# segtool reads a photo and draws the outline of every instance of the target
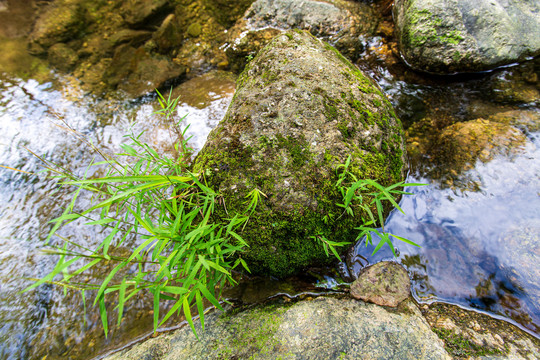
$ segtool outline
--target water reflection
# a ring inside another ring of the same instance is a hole
[[[532,133],[521,155],[513,158],[501,156],[487,163],[477,162],[474,169],[462,174],[478,180],[480,190],[475,192],[441,188],[437,185],[407,189],[416,195],[403,198],[401,205],[406,215],[396,212],[392,213],[386,225],[387,231],[401,235],[421,245],[421,249],[405,244],[398,244],[400,254],[399,260],[408,270],[412,279],[414,297],[421,302],[440,300],[484,310],[510,318],[534,332],[539,333],[540,318],[538,278],[540,274],[540,145],[540,133]],[[356,245],[349,266],[356,275],[367,259],[372,263],[393,257],[388,248],[370,258],[373,247],[366,248],[363,243]],[[413,175],[407,180],[413,182],[434,182],[430,179],[417,178]]]

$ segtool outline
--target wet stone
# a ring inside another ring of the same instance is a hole
[[[358,178],[371,178],[388,184],[399,181],[403,175],[404,153],[401,125],[387,99],[373,82],[333,48],[304,31],[291,31],[278,36],[250,61],[238,80],[236,93],[225,117],[209,135],[206,144],[193,163],[194,172],[208,171],[207,179],[209,184],[220,191],[226,200],[228,213],[244,211],[245,197],[255,186],[267,196],[257,209],[257,215],[246,225],[243,236],[250,247],[245,254],[245,259],[253,273],[285,277],[310,266],[323,264],[329,261],[316,239],[309,238],[309,234],[332,233],[335,239],[347,239],[358,222],[352,217],[327,224],[322,219],[322,212],[339,211],[337,193],[333,190],[336,167],[351,156],[350,167]]]
[[[410,281],[406,270],[399,264],[392,262],[380,262],[363,270],[358,278],[351,286],[351,295],[357,299],[383,306],[397,307],[399,303],[408,298],[410,294]]]
[[[286,359],[310,359],[314,360],[339,359],[384,359],[417,360],[421,359],[440,360],[452,359],[444,349],[442,341],[433,333],[415,305],[410,301],[406,301],[400,307],[403,311],[393,311],[371,304],[360,303],[352,299],[344,299],[320,297],[315,299],[283,304],[275,303],[225,313],[215,312],[205,315],[205,329],[203,333],[200,322],[195,321],[195,328],[199,336],[198,341],[189,326],[156,337],[107,357],[108,360],[129,359],[133,360],[154,359],[157,353],[163,360],[198,359],[254,359],[263,360]]]
[[[49,48],[48,53],[48,59],[51,64],[57,68],[64,71],[68,71],[74,67],[78,60],[77,54],[70,48],[66,45],[62,43],[58,43]]]

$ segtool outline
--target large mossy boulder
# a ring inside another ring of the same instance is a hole
[[[479,71],[491,69],[501,65],[517,62],[540,54],[540,2],[523,0],[475,0],[395,0],[394,16],[400,49],[405,60],[415,69],[436,73],[445,73]]]
[[[359,178],[372,178],[387,186],[402,180],[404,175],[404,144],[401,124],[387,99],[374,83],[332,47],[304,31],[293,30],[277,36],[251,61],[238,79],[236,93],[224,119],[210,134],[206,144],[193,163],[194,172],[206,173],[206,179],[212,187],[223,194],[229,214],[244,211],[247,194],[256,187],[267,196],[258,206],[242,234],[250,246],[244,256],[253,271],[281,277],[294,273],[307,266],[328,261],[321,244],[309,236],[322,235],[335,241],[353,241],[355,237],[353,229],[361,219],[341,215],[343,210],[335,204],[343,201],[335,187],[337,167],[351,157],[351,171]],[[324,215],[333,215],[335,220],[325,224]]]

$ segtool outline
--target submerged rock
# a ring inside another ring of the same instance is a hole
[[[226,0],[204,0],[204,4],[209,10],[219,23],[226,28],[233,26],[236,21],[240,18],[254,1],[255,0],[238,0],[234,1]]]
[[[367,304],[350,299],[321,298],[310,301],[301,301],[293,305],[273,305],[254,308],[237,313],[223,313],[215,312],[205,317],[205,331],[203,332],[199,323],[195,324],[199,337],[198,341],[189,326],[157,337],[111,356],[107,360],[126,359],[136,360],[141,359],[273,359],[394,359],[405,360],[434,359],[451,359],[448,353],[444,350],[442,341],[433,333],[415,305],[407,301],[396,311],[391,312],[372,304]]]
[[[156,55],[151,55],[142,48],[137,49],[128,45],[124,45],[117,48],[114,56],[103,76],[103,81],[110,86],[124,91],[134,97],[138,97],[154,90],[154,89],[163,87],[169,81],[174,80],[182,76],[185,72],[185,68],[172,63],[168,58]]]
[[[446,73],[479,71],[492,69],[498,66],[523,60],[540,54],[540,3],[535,1],[511,0],[507,1],[491,0],[478,0],[473,2],[466,0],[395,0],[394,16],[399,44],[403,57],[414,69],[436,73]]]
[[[503,123],[497,123],[482,119],[467,121],[468,122],[457,123],[447,127],[441,132],[440,137],[439,151],[450,166],[462,170],[466,170],[472,168],[477,160],[484,162],[491,160],[498,154],[509,155],[517,152],[526,141],[525,135],[517,129]]]
[[[427,176],[445,186],[455,187],[477,191],[481,182],[476,173],[469,172],[481,162],[486,163],[498,157],[506,157],[513,159],[523,153],[530,143],[527,138],[526,133],[535,131],[539,128],[540,114],[530,110],[512,110],[508,108],[501,112],[496,112],[501,109],[490,107],[484,108],[483,103],[476,103],[471,109],[470,116],[485,116],[473,120],[457,122],[447,126],[438,126],[437,121],[443,117],[428,116],[415,123],[407,129],[407,151],[422,176]],[[423,163],[418,162],[423,157]]]
[[[537,359],[540,352],[540,340],[528,334],[514,325],[491,317],[485,314],[466,310],[457,306],[441,303],[435,303],[430,305],[424,305],[420,308],[422,313],[432,328],[445,343],[445,349],[451,354],[454,359],[511,359],[516,360]]]
[[[363,269],[358,278],[351,286],[351,296],[357,299],[383,306],[396,307],[403,301],[409,297],[410,293],[410,279],[404,267],[394,262],[381,262]]]
[[[135,28],[148,27],[153,23],[155,18],[160,18],[169,11],[172,10],[172,5],[170,0],[128,0],[123,2],[122,14],[126,23]]]
[[[48,53],[48,60],[50,64],[63,71],[68,71],[73,68],[78,60],[77,54],[70,48],[66,45],[62,43],[57,43],[49,48]]]
[[[82,12],[79,5],[80,1],[74,0],[56,0],[44,9],[37,19],[29,38],[29,48],[32,54],[42,54],[46,53],[48,48],[57,43],[72,40],[78,37],[85,26],[85,22],[82,16]]]
[[[294,273],[307,266],[328,261],[321,244],[310,236],[322,235],[335,241],[354,241],[353,229],[362,219],[339,215],[343,212],[336,204],[342,201],[341,195],[335,187],[337,166],[346,162],[348,155],[352,158],[350,169],[359,179],[372,178],[385,185],[403,180],[405,152],[401,125],[387,99],[374,83],[333,48],[304,31],[290,31],[275,38],[246,68],[238,80],[236,93],[224,119],[210,134],[206,144],[194,162],[194,172],[205,173],[209,184],[224,195],[228,213],[245,212],[246,195],[256,187],[266,195],[251,218],[242,234],[250,246],[244,256],[253,271],[281,277]],[[341,219],[326,224],[322,218],[327,215]]]
[[[72,72],[83,84],[84,89],[101,96],[111,90],[120,89],[135,97],[169,84],[174,84],[183,73],[193,77],[217,67],[227,68],[226,56],[222,46],[227,36],[226,26],[231,26],[253,1],[247,0],[234,2],[219,0],[128,0],[122,1],[90,0],[54,0],[43,4],[37,20],[29,37],[29,47],[32,53],[48,57],[52,65],[62,71]],[[70,48],[74,53],[66,53]]]

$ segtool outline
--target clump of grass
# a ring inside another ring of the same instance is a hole
[[[198,315],[204,330],[204,299],[220,309],[221,290],[227,284],[235,284],[230,271],[237,268],[250,269],[240,255],[247,245],[241,235],[241,231],[256,207],[262,193],[255,188],[247,197],[245,211],[222,218],[216,216],[215,207],[225,206],[223,198],[205,183],[204,175],[189,172],[186,157],[171,158],[159,154],[149,145],[141,141],[141,134],[127,136],[131,142],[121,145],[123,152],[114,156],[102,155],[105,159],[90,166],[104,166],[108,169],[105,176],[98,178],[80,178],[65,169],[49,166],[60,180],[61,185],[75,187],[72,200],[61,216],[51,221],[54,225],[47,238],[47,242],[55,235],[64,241],[64,246],[55,246],[53,252],[61,256],[53,271],[24,290],[28,291],[44,283],[49,283],[82,291],[82,295],[89,291],[96,292],[94,306],[98,305],[105,334],[109,329],[105,298],[116,297],[119,325],[127,301],[143,290],[153,294],[154,331],[176,313],[183,313],[194,332],[192,308]],[[104,227],[110,230],[95,249],[89,249],[63,238],[58,232],[65,224],[82,219],[89,225]],[[114,265],[101,283],[93,284],[75,281],[78,276],[104,263]],[[92,192],[97,203],[82,212],[75,211],[77,199],[81,191]],[[158,92],[161,110],[157,112],[168,119],[173,115],[178,99],[165,98]],[[131,236],[140,238],[140,244],[125,257],[114,252]],[[183,138],[174,148],[181,154],[189,154],[191,150]],[[174,304],[166,314],[160,314],[160,300],[170,300]]]
[[[178,156],[172,158],[159,154],[149,145],[141,140],[142,133],[126,135],[130,142],[121,145],[123,152],[113,156],[106,155],[89,143],[104,160],[90,165],[107,168],[105,176],[97,178],[78,177],[66,169],[49,164],[47,169],[55,173],[62,186],[73,186],[72,200],[61,216],[51,221],[53,226],[45,242],[55,236],[64,242],[63,246],[53,246],[53,253],[60,257],[53,271],[24,290],[28,291],[46,283],[81,291],[85,303],[85,293],[92,291],[95,296],[94,305],[99,307],[103,328],[107,336],[109,325],[105,299],[117,299],[118,326],[122,320],[125,304],[139,292],[147,292],[153,295],[153,323],[155,331],[175,314],[183,314],[196,336],[192,311],[199,317],[204,332],[204,300],[221,309],[221,290],[227,285],[236,284],[230,272],[235,269],[250,270],[240,255],[248,245],[241,234],[258,204],[266,195],[256,188],[247,193],[244,212],[231,214],[227,212],[224,198],[206,184],[204,174],[196,174],[189,171],[189,155],[193,152],[188,146],[184,131],[179,142],[174,146]],[[386,243],[395,252],[390,236],[414,245],[412,241],[384,232],[383,201],[388,201],[403,213],[396,201],[397,196],[409,194],[398,189],[404,186],[421,186],[401,182],[385,188],[369,178],[358,180],[349,170],[350,158],[338,168],[337,188],[343,196],[343,213],[335,219],[329,215],[324,217],[324,222],[337,221],[342,216],[354,216],[359,211],[363,219],[357,239],[367,236],[366,245],[372,242],[371,233],[377,233],[382,238],[375,249],[374,254]],[[64,225],[79,220],[107,229],[107,234],[93,250],[62,237],[59,232]],[[112,269],[99,284],[79,281],[80,276],[95,268],[106,265]],[[169,120],[174,114],[178,99],[165,98],[158,91],[158,99],[161,109],[157,112]],[[321,235],[314,235],[322,244],[327,256],[331,253],[340,259],[336,248],[350,243],[332,241]],[[77,199],[82,191],[92,193],[96,202],[89,208],[80,212],[76,210]],[[140,243],[125,256],[116,251],[129,238],[138,238]],[[172,301],[172,307],[164,314],[160,314],[160,302],[164,300]],[[374,204],[377,210],[377,217],[370,210]],[[223,207],[223,211],[216,211],[216,207]],[[217,214],[228,214],[224,218]]]
[[[351,161],[350,155],[345,163],[338,166],[336,170],[337,171],[338,179],[335,185],[343,199],[343,204],[336,204],[343,209],[343,213],[336,217],[330,214],[326,215],[323,219],[326,223],[339,220],[341,216],[349,216],[354,217],[359,215],[361,219],[361,225],[355,229],[360,231],[357,236],[355,242],[362,240],[365,236],[365,246],[372,245],[372,233],[378,235],[380,239],[372,254],[373,255],[379,251],[386,243],[390,248],[395,257],[397,255],[393,244],[392,237],[409,244],[420,247],[419,245],[405,238],[385,231],[384,202],[388,202],[396,209],[404,214],[397,201],[400,196],[413,194],[400,190],[407,186],[422,186],[427,184],[413,183],[406,183],[402,181],[386,187],[383,186],[371,179],[358,179],[349,169]],[[336,248],[349,245],[349,242],[334,242],[320,234],[312,237],[320,241],[327,256],[329,256],[329,249],[340,262],[341,260]],[[376,215],[374,215],[372,209],[374,206],[376,210]]]

